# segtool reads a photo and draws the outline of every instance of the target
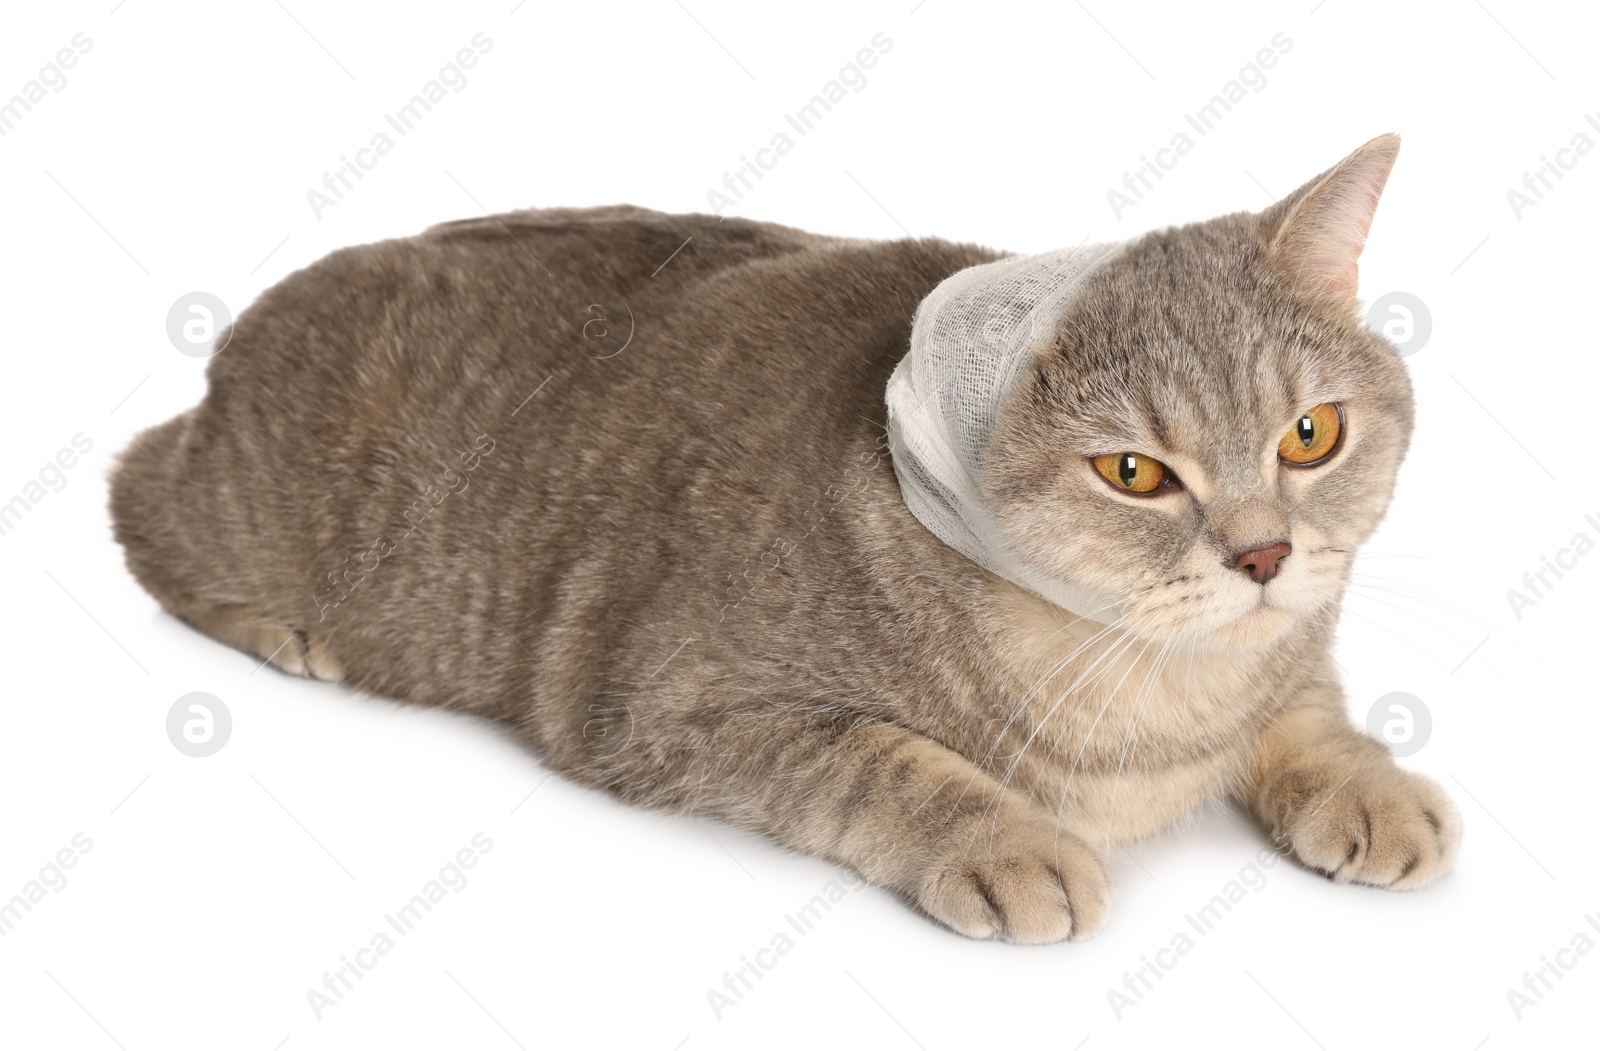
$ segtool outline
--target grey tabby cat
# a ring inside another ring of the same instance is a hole
[[[1120,597],[1124,615],[1109,626],[1079,618],[961,557],[907,512],[884,441],[884,384],[906,350],[915,307],[945,277],[1000,254],[930,239],[883,243],[818,236],[774,225],[622,207],[522,212],[442,225],[415,237],[342,250],[284,280],[238,318],[199,406],[139,436],[121,460],[111,493],[116,532],[134,576],[176,617],[283,670],[508,722],[550,767],[638,804],[721,819],[850,868],[964,935],[1033,944],[1089,936],[1102,925],[1111,891],[1104,852],[1167,827],[1213,798],[1237,799],[1300,861],[1340,882],[1419,888],[1448,870],[1460,835],[1456,809],[1433,782],[1404,770],[1349,721],[1329,651],[1354,553],[1384,515],[1413,424],[1412,387],[1394,348],[1360,322],[1356,262],[1399,142],[1384,135],[1266,210],[1148,234],[1095,274],[1005,405],[983,479],[1002,522],[1048,568]]]

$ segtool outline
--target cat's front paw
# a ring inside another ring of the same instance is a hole
[[[1419,888],[1450,870],[1460,837],[1460,820],[1454,805],[1431,779],[1377,761],[1355,768],[1293,769],[1280,773],[1264,790],[1262,809],[1278,842],[1288,845],[1303,864],[1339,882],[1353,882],[1400,890]]]
[[[960,934],[979,939],[998,939],[1018,944],[1042,944],[1089,937],[1101,927],[1111,891],[1109,873],[1100,855],[1072,834],[1046,823],[1012,828],[1003,823],[996,829],[986,828],[933,868],[914,896],[922,909]]]

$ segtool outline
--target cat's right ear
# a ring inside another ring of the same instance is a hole
[[[1387,133],[1366,143],[1338,164],[1262,213],[1273,259],[1293,277],[1297,288],[1310,293],[1354,301],[1357,295],[1358,263],[1379,199],[1398,154],[1400,136]]]

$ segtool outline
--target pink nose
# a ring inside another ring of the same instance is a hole
[[[1245,551],[1238,555],[1235,562],[1236,568],[1246,572],[1259,584],[1265,584],[1276,576],[1280,562],[1290,554],[1291,548],[1287,542],[1278,542],[1269,545]]]

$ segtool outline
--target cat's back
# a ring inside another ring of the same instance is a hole
[[[856,384],[870,377],[853,367],[864,361],[884,377],[903,351],[911,316],[922,296],[952,271],[995,257],[986,250],[934,241],[877,242],[828,237],[766,222],[618,207],[534,210],[441,224],[412,237],[341,249],[281,281],[244,312],[208,371],[213,400],[232,388],[294,396],[292,408],[325,417],[328,428],[365,436],[400,419],[444,419],[455,413],[486,416],[521,406],[530,379],[614,406],[663,383],[686,399],[744,394],[750,399],[824,393],[818,383]],[[853,391],[876,409],[883,399],[879,388]]]
[[[175,613],[190,597],[266,615],[271,624],[312,625],[346,653],[367,688],[423,701],[434,686],[462,691],[440,672],[459,661],[515,667],[556,637],[621,638],[607,622],[635,617],[650,595],[719,580],[824,496],[858,446],[870,447],[881,433],[883,382],[904,350],[915,306],[943,276],[994,254],[935,241],[867,242],[824,237],[770,224],[621,207],[516,213],[446,224],[414,237],[341,250],[283,280],[242,313],[208,371],[209,393],[196,409],[142,435],[125,456],[113,487],[113,513],[133,571]]]
[[[458,386],[505,374],[532,360],[550,364],[603,358],[625,343],[610,337],[629,325],[628,311],[664,300],[681,302],[687,291],[709,277],[756,261],[823,248],[832,240],[772,224],[660,213],[627,205],[603,208],[535,210],[439,224],[418,235],[340,249],[280,281],[243,313],[208,372],[214,390],[242,378],[265,382],[265,372],[281,376],[304,396],[372,400],[398,386],[414,390],[452,381]]]

